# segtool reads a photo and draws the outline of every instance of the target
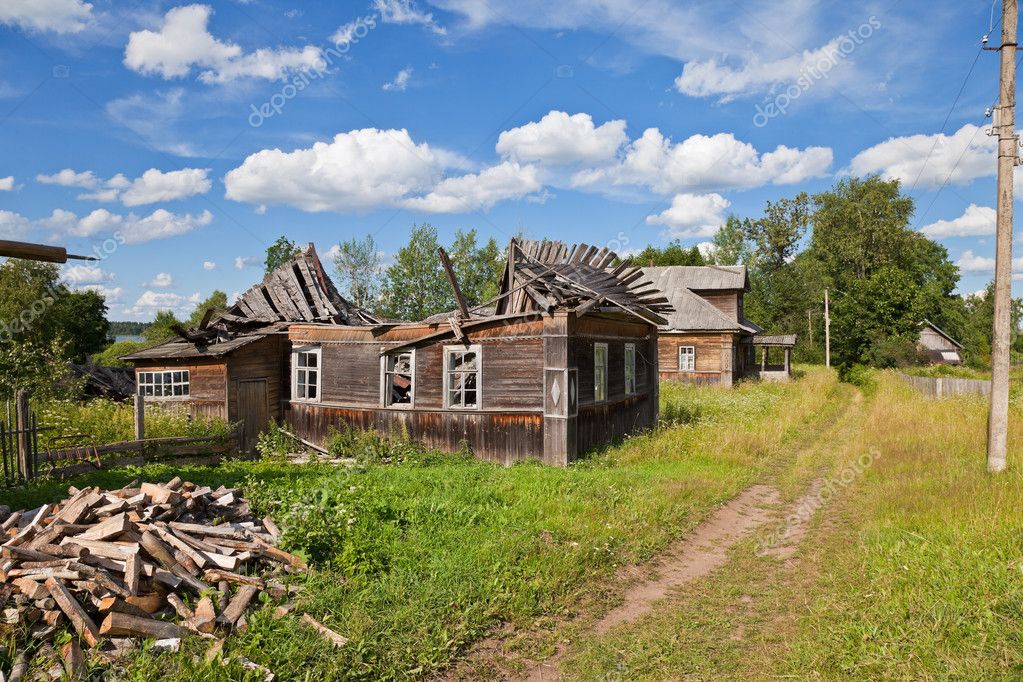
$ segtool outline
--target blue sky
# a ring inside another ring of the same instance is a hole
[[[0,237],[41,241],[104,256],[96,266],[65,268],[71,283],[105,292],[113,319],[149,319],[162,307],[184,314],[216,287],[234,295],[261,278],[264,249],[281,233],[326,253],[340,240],[372,233],[386,255],[400,248],[412,224],[430,221],[447,241],[460,227],[505,241],[516,233],[604,245],[626,252],[679,237],[687,244],[704,243],[727,215],[758,216],[767,200],[826,189],[844,175],[874,173],[900,178],[917,203],[912,225],[943,242],[962,269],[962,293],[979,291],[993,274],[995,155],[984,112],[997,95],[997,55],[978,51],[982,34],[999,35],[998,7],[986,2],[677,2],[644,0],[387,0],[324,3],[223,0],[206,4],[64,0],[4,0],[0,16]]]

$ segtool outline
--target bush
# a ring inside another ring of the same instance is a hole
[[[256,449],[263,459],[278,461],[282,461],[290,454],[302,449],[300,443],[284,431],[281,425],[272,419],[266,430],[260,433],[257,439]]]
[[[915,340],[897,336],[884,338],[873,343],[866,354],[865,360],[867,364],[880,368],[903,368],[927,363],[927,356],[920,351]]]
[[[856,386],[863,390],[868,392],[873,390],[876,384],[875,378],[871,369],[865,365],[857,363],[850,365],[842,365],[838,367],[838,374],[839,380]]]
[[[396,438],[385,436],[375,431],[357,429],[346,424],[339,429],[331,427],[325,447],[332,455],[353,459],[362,464],[391,464],[398,465],[407,464],[423,466],[454,458],[461,459],[472,456],[468,448],[462,448],[459,454],[446,454],[424,448],[421,443],[413,441],[405,430]]]
[[[97,365],[108,367],[114,367],[131,368],[132,364],[126,361],[120,360],[119,357],[133,353],[146,347],[152,344],[130,340],[124,340],[113,343],[101,352],[93,354],[91,360]]]

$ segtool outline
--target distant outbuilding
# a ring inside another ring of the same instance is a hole
[[[921,323],[921,329],[918,341],[918,348],[927,358],[930,364],[941,364],[960,365],[964,363],[963,351],[965,347],[948,334],[927,319]]]

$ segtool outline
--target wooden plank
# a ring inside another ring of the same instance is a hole
[[[100,635],[107,637],[134,637],[139,636],[148,638],[165,639],[179,638],[184,636],[185,632],[182,628],[172,623],[115,612],[108,613],[99,630]]]
[[[62,583],[58,580],[51,578],[46,581],[46,586],[61,609],[68,618],[74,628],[90,647],[96,646],[101,633],[95,624],[88,615],[83,608]]]
[[[243,585],[239,589],[219,618],[218,621],[228,626],[233,626],[244,613],[249,604],[259,591],[259,588],[251,585]]]

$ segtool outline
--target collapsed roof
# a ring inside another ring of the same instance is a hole
[[[167,357],[192,357],[204,355],[223,355],[259,338],[264,334],[282,331],[289,323],[313,322],[349,326],[379,325],[379,320],[345,299],[326,275],[314,246],[311,242],[301,252],[266,275],[262,281],[241,294],[233,305],[218,314],[211,309],[196,328],[185,329],[177,325],[171,328],[181,337],[123,357],[127,360]]]

